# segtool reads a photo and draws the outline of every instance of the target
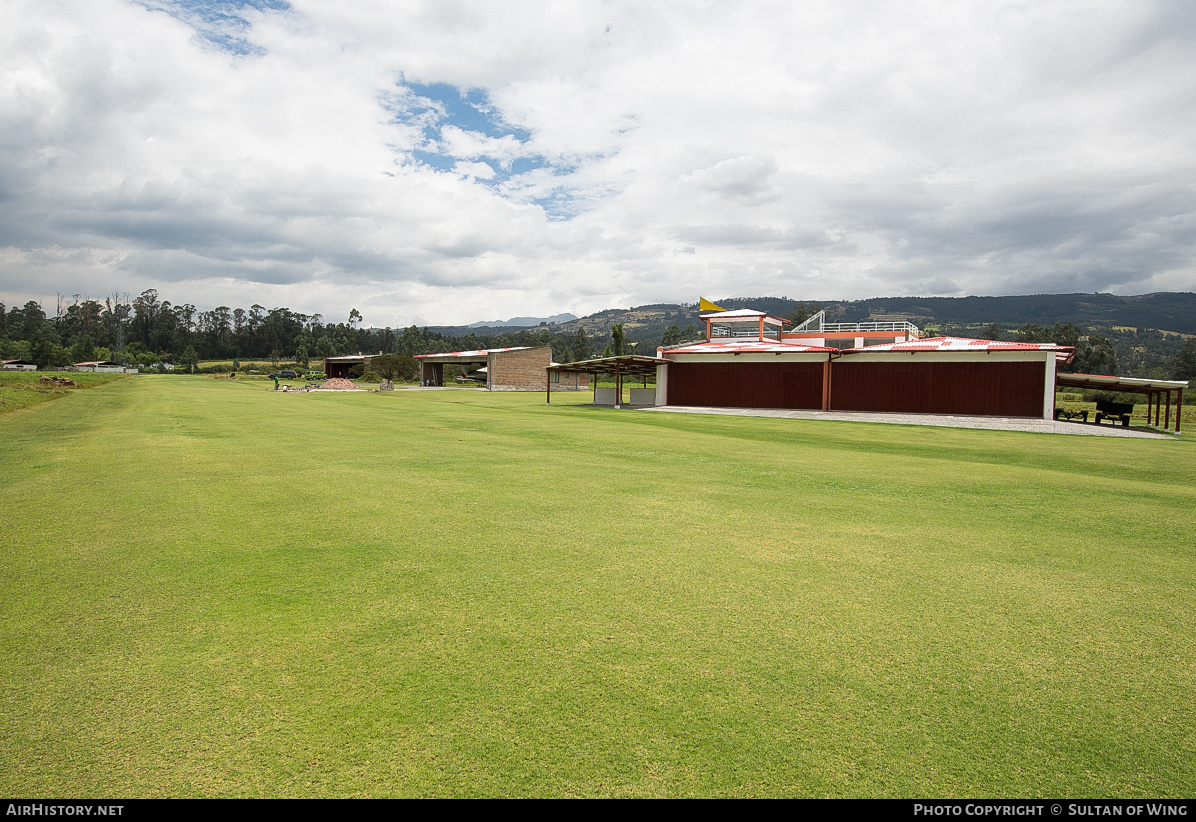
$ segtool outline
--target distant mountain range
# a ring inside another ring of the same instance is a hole
[[[1091,329],[1137,328],[1154,329],[1196,335],[1196,292],[1159,292],[1145,295],[1125,296],[1098,293],[993,297],[883,297],[854,301],[799,301],[809,308],[817,304],[826,311],[829,322],[856,322],[906,319],[921,327],[981,327],[993,323],[1010,332],[1025,324],[1050,325],[1069,322]],[[608,309],[580,318],[568,313],[546,318],[515,317],[510,320],[459,326],[442,326],[429,329],[450,336],[486,336],[539,327],[542,323],[555,333],[574,334],[581,327],[591,339],[609,338],[610,325],[623,322],[628,340],[656,344],[670,325],[702,327],[697,303],[691,304],[655,304],[623,309]],[[800,302],[786,297],[741,297],[714,300],[726,309],[751,308],[782,316],[791,314]]]
[[[541,325],[551,325],[566,322],[577,319],[576,315],[569,313],[564,313],[545,318],[525,317],[517,317],[504,321],[499,320],[476,322],[465,327],[472,329],[489,328],[516,328],[537,327]]]

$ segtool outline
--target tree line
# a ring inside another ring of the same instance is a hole
[[[254,303],[248,309],[220,306],[201,312],[192,304],[173,304],[151,288],[135,298],[117,293],[100,300],[76,296],[58,300],[51,314],[36,300],[9,308],[0,302],[0,358],[33,360],[42,370],[86,361],[109,360],[130,366],[151,367],[162,362],[193,369],[201,361],[269,360],[307,365],[324,357],[362,353],[407,356],[447,351],[524,346],[551,346],[554,361],[564,363],[617,354],[655,354],[656,345],[674,345],[698,339],[702,333],[692,324],[634,329],[615,322],[608,333],[590,337],[582,327],[571,333],[541,327],[494,334],[454,336],[413,326],[401,329],[364,327],[364,316],[354,308],[343,322],[328,321],[320,314],[306,315],[284,307],[268,308]],[[1013,331],[993,323],[980,330],[949,325],[927,327],[927,333],[1053,343],[1075,347],[1077,354],[1069,370],[1085,373],[1123,374],[1163,379],[1196,379],[1196,339],[1144,328],[1086,329],[1072,322],[1057,322],[1051,327],[1025,323]],[[786,298],[790,322],[801,322],[822,308],[817,304],[794,303]],[[683,315],[664,313],[672,320]]]
[[[256,303],[247,309],[222,306],[201,312],[192,304],[174,304],[161,298],[157,291],[150,288],[135,298],[117,294],[101,300],[75,298],[60,301],[52,315],[36,300],[9,308],[0,302],[0,355],[4,359],[28,359],[44,370],[80,362],[109,360],[129,366],[150,367],[160,363],[193,367],[201,361],[250,359],[294,362],[305,366],[314,359],[360,353],[410,356],[451,350],[550,345],[557,362],[573,362],[595,356],[595,348],[582,329],[571,335],[542,329],[525,329],[497,335],[453,337],[414,326],[403,329],[362,327],[363,315],[353,308],[345,322],[328,321],[320,314],[307,315],[282,307],[268,309]]]

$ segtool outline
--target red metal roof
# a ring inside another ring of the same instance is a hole
[[[678,354],[766,353],[813,353],[832,352],[838,350],[833,348],[806,345],[768,340],[763,341],[749,338],[729,338],[695,343],[690,345],[666,349],[662,352],[667,355]]]
[[[1073,348],[1049,343],[1024,343],[1008,341],[947,337],[926,338],[848,349],[853,352],[872,352],[895,351],[905,352],[916,351],[950,352],[955,351],[1042,351],[1071,352]]]

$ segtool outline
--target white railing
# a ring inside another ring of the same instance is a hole
[[[792,329],[791,333],[851,333],[872,331],[877,332],[906,332],[916,337],[920,332],[918,327],[907,321],[868,322],[858,323],[825,323],[825,310],[821,310],[814,315]]]
[[[878,331],[909,332],[915,335],[919,333],[918,327],[907,321],[889,322],[839,323],[823,323],[820,330],[824,332],[857,332]]]

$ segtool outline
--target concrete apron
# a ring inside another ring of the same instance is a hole
[[[640,409],[647,411],[820,420],[912,425],[1063,434],[1140,438],[1174,439],[1173,435],[1135,428],[1129,428],[1031,418],[865,412],[826,411],[782,409],[720,408],[712,407],[659,406]]]

